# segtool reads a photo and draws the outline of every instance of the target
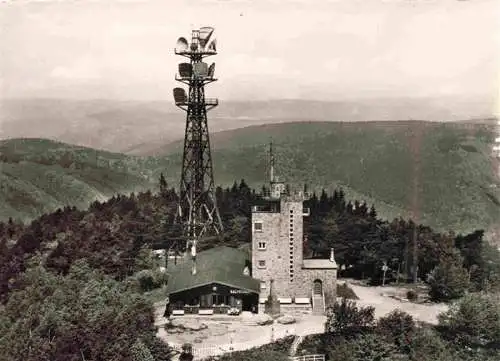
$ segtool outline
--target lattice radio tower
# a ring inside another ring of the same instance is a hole
[[[180,197],[175,222],[183,224],[183,235],[186,239],[186,250],[190,243],[194,254],[197,241],[206,236],[220,233],[222,229],[222,224],[215,197],[215,188],[207,118],[207,112],[218,105],[218,99],[205,97],[205,85],[217,81],[214,77],[215,62],[209,66],[202,60],[209,56],[216,55],[216,41],[213,27],[203,27],[198,30],[192,30],[191,44],[183,37],[178,39],[175,54],[188,58],[189,62],[180,63],[178,67],[179,73],[176,77],[177,81],[187,85],[189,89],[187,95],[184,88],[174,88],[173,93],[176,106],[186,111],[186,120],[184,146],[180,187]]]

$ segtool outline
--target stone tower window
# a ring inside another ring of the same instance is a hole
[[[258,249],[261,250],[265,250],[266,248],[266,242],[258,242]]]
[[[259,260],[258,263],[258,267],[261,268],[266,268],[266,261],[264,260]]]
[[[254,222],[254,232],[262,232],[263,230],[263,226],[262,222]]]

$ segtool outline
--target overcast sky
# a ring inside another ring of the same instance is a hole
[[[4,97],[56,97],[142,99],[162,100],[171,97],[177,63],[183,60],[172,52],[178,36],[189,37],[192,27],[215,26],[218,40],[218,55],[213,57],[219,82],[210,87],[209,95],[227,99],[303,98],[328,100],[380,96],[466,96],[490,99],[498,97],[500,18],[499,0],[410,0],[361,0],[317,0],[191,1],[171,0],[134,2],[93,1],[1,3],[0,64]]]

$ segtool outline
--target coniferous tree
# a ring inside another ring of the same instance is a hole
[[[168,190],[168,184],[165,178],[163,173],[160,173],[159,184],[160,193],[162,196],[167,194]]]
[[[353,214],[353,206],[350,200],[347,204],[346,208],[346,212],[351,215]]]

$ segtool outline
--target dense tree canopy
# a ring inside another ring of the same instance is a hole
[[[93,202],[87,211],[68,207],[40,217],[27,226],[12,220],[6,223],[0,223],[0,299],[5,302],[7,293],[15,286],[17,277],[25,268],[25,260],[38,251],[47,256],[47,268],[66,274],[74,261],[85,258],[91,267],[98,269],[118,280],[128,277],[141,269],[139,254],[145,245],[155,244],[168,249],[175,249],[175,237],[180,235],[180,228],[173,224],[178,196],[162,176],[160,180],[161,190],[158,194],[147,192],[127,196],[118,195],[105,202]],[[347,200],[343,191],[339,189],[330,196],[323,190],[318,197],[314,192],[304,205],[311,209],[311,216],[305,218],[305,239],[304,252],[306,257],[328,257],[330,247],[335,248],[335,255],[342,275],[360,278],[370,278],[374,284],[382,281],[382,266],[385,262],[389,268],[387,281],[411,279],[412,272],[417,265],[418,277],[423,280],[440,265],[444,268],[443,261],[454,250],[458,250],[462,259],[456,266],[465,269],[470,277],[471,289],[478,290],[500,286],[500,257],[498,251],[484,242],[482,230],[464,236],[451,233],[444,234],[435,232],[428,227],[416,224],[410,220],[396,219],[390,222],[378,219],[375,207],[356,200]],[[216,195],[225,231],[220,237],[202,243],[198,247],[205,249],[220,245],[238,246],[249,242],[251,238],[251,206],[264,202],[260,194],[249,188],[245,181],[241,180],[228,189],[217,188]]]
[[[168,347],[155,337],[154,314],[153,306],[134,290],[133,285],[116,281],[91,268],[85,260],[78,260],[70,268],[66,276],[54,274],[43,267],[41,257],[36,256],[31,261],[26,271],[20,275],[17,289],[12,291],[7,302],[0,312],[0,360],[55,360],[116,360],[135,361],[138,353],[151,354],[150,346],[156,361],[171,359]]]

